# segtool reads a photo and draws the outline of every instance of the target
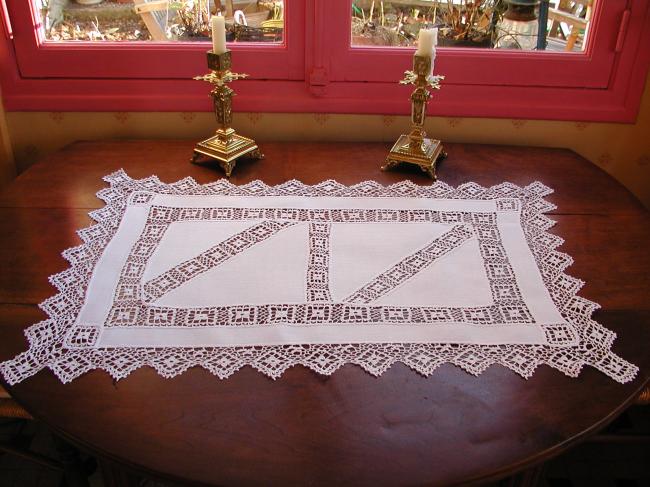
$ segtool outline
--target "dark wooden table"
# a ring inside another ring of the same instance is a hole
[[[276,382],[247,367],[225,381],[197,368],[170,380],[145,367],[116,384],[105,372],[93,371],[65,386],[47,370],[9,389],[16,399],[37,417],[72,440],[107,459],[173,479],[211,484],[354,485],[451,484],[499,478],[554,456],[607,424],[630,403],[647,381],[650,371],[650,256],[650,216],[628,192],[604,172],[569,150],[448,144],[449,157],[439,169],[440,180],[455,185],[472,180],[487,186],[507,181],[523,186],[538,179],[557,191],[547,199],[559,206],[552,216],[558,223],[551,231],[567,239],[561,249],[576,259],[567,272],[588,282],[580,294],[603,305],[594,318],[619,334],[613,350],[642,369],[638,379],[622,386],[589,367],[575,380],[542,365],[528,381],[501,366],[493,366],[477,378],[446,364],[427,379],[399,364],[377,379],[352,364],[325,378],[299,366],[289,370]],[[29,168],[0,197],[0,360],[7,360],[27,347],[21,330],[45,316],[35,305],[55,292],[46,277],[67,267],[59,252],[80,242],[74,231],[91,223],[87,213],[103,204],[94,194],[106,185],[101,177],[122,167],[136,179],[155,174],[168,183],[190,175],[203,183],[222,177],[219,169],[189,165],[193,142],[183,141],[78,142]],[[240,184],[259,178],[272,185],[294,178],[313,184],[330,177],[348,185],[372,178],[384,184],[407,179],[423,185],[430,182],[421,172],[407,169],[384,173],[377,170],[390,146],[386,144],[264,143],[265,161],[238,164],[231,181]]]

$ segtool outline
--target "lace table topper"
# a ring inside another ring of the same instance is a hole
[[[154,177],[135,181],[120,171],[104,178],[111,185],[97,194],[107,205],[90,214],[98,223],[78,233],[84,243],[63,253],[72,267],[50,278],[60,292],[40,305],[50,318],[26,329],[29,350],[0,365],[0,371],[11,385],[48,367],[65,383],[92,369],[102,369],[118,380],[144,364],[171,378],[193,366],[201,366],[223,379],[247,364],[275,379],[289,367],[299,364],[329,375],[342,365],[353,362],[377,377],[398,361],[427,376],[443,363],[452,363],[477,376],[492,364],[501,364],[528,379],[539,364],[546,364],[575,378],[586,363],[622,383],[634,379],[638,368],[610,352],[616,335],[590,318],[597,305],[576,295],[583,282],[563,273],[573,259],[555,250],[563,240],[547,232],[554,222],[542,214],[555,207],[542,198],[553,191],[537,181],[523,188],[507,182],[487,189],[471,182],[455,189],[441,182],[426,187],[404,182],[385,187],[371,181],[348,187],[329,180],[311,187],[294,180],[271,188],[258,180],[240,187],[223,180],[203,186],[189,178],[167,185]]]

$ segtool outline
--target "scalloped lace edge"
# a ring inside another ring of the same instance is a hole
[[[469,182],[454,188],[441,181],[424,187],[407,181],[385,186],[371,180],[348,186],[329,180],[312,186],[293,180],[272,187],[258,180],[239,187],[223,179],[203,186],[189,177],[170,184],[164,183],[154,176],[140,180],[132,179],[122,170],[104,177],[110,186],[99,191],[96,195],[107,204],[89,214],[97,223],[77,232],[83,243],[62,253],[71,267],[49,278],[59,292],[39,305],[50,317],[24,330],[30,346],[28,350],[0,364],[0,372],[9,384],[15,384],[48,367],[64,384],[95,368],[104,370],[117,380],[127,377],[131,372],[145,365],[152,367],[163,377],[173,377],[194,366],[200,366],[223,379],[247,365],[274,379],[278,378],[290,367],[302,365],[320,374],[329,375],[346,363],[356,364],[374,376],[379,376],[398,361],[425,376],[432,374],[438,366],[447,363],[453,364],[474,375],[478,375],[493,364],[500,364],[528,379],[539,365],[545,364],[575,378],[585,365],[590,365],[620,383],[625,383],[635,378],[639,369],[610,351],[616,335],[590,318],[599,305],[576,295],[584,283],[563,272],[573,262],[570,256],[555,249],[563,243],[563,239],[547,232],[556,222],[542,214],[557,208],[543,198],[553,191],[538,181],[522,188],[508,182],[488,188]],[[522,202],[522,224],[526,238],[552,298],[565,319],[575,327],[580,339],[577,346],[561,347],[544,345],[410,344],[397,343],[375,344],[249,346],[245,347],[77,349],[64,348],[63,339],[73,325],[84,300],[87,282],[102,252],[115,233],[123,215],[129,197],[134,191],[155,192],[165,194],[197,194],[269,196],[417,197],[471,199],[516,198]]]

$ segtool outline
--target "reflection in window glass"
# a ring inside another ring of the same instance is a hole
[[[284,16],[283,0],[70,0],[34,0],[43,17],[42,26],[45,40],[53,41],[208,41],[210,34],[210,17],[219,13],[226,17],[227,37],[228,42],[283,42]]]
[[[352,46],[416,46],[419,29],[439,27],[438,45],[445,47],[499,48],[533,50],[574,51],[583,51],[586,44],[591,14],[596,0],[389,0],[353,0],[351,16]]]

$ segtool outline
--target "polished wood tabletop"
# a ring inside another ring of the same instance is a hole
[[[103,371],[92,371],[64,386],[50,371],[43,371],[8,390],[30,413],[70,439],[98,455],[144,471],[180,481],[222,485],[445,485],[496,479],[552,457],[606,425],[636,397],[650,375],[650,293],[650,215],[627,190],[599,168],[568,150],[460,144],[447,144],[448,157],[439,168],[439,179],[454,186],[471,180],[486,186],[508,181],[522,186],[538,180],[556,190],[547,199],[559,207],[549,215],[558,223],[550,231],[567,240],[560,248],[576,260],[566,272],[587,282],[580,295],[603,305],[593,318],[619,335],[612,350],[641,368],[637,379],[623,386],[588,366],[577,379],[542,365],[528,381],[496,364],[477,378],[451,365],[443,365],[427,379],[399,363],[377,378],[350,364],[328,377],[297,366],[275,381],[247,367],[224,381],[197,367],[169,380],[145,367],[116,383]],[[31,167],[0,195],[0,361],[26,350],[23,329],[45,317],[36,305],[56,292],[46,278],[68,267],[60,252],[81,242],[74,231],[93,223],[86,213],[103,205],[94,193],[106,186],[101,177],[122,167],[134,179],[156,174],[167,183],[190,175],[203,184],[223,176],[218,167],[191,165],[192,141],[149,141],[77,142]],[[378,143],[261,143],[266,160],[239,163],[230,181],[238,185],[258,178],[272,185],[296,178],[310,185],[330,178],[348,185],[370,179],[386,184],[408,179],[418,184],[431,184],[424,174],[408,167],[380,173],[379,168],[391,145]]]

